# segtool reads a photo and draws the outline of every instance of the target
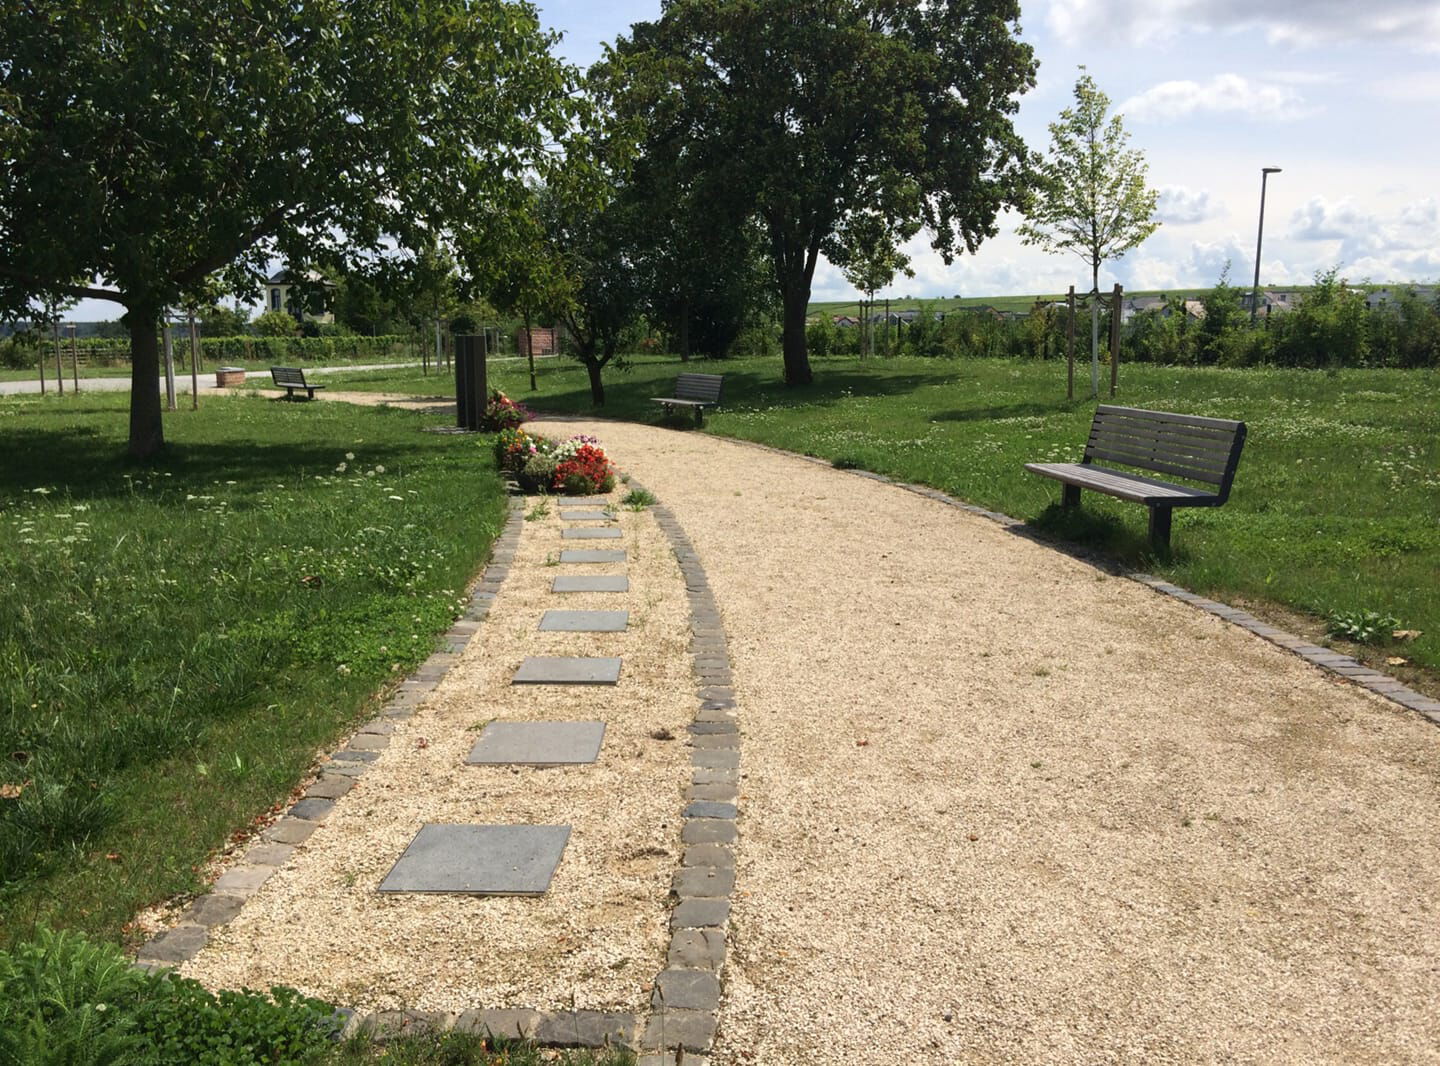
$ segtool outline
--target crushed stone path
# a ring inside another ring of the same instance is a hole
[[[797,458],[704,435],[609,422],[554,421],[533,426],[552,437],[587,432],[673,511],[703,561],[729,638],[743,744],[736,890],[715,1064],[1013,1062],[1440,1062],[1440,833],[1440,731],[1417,714],[1350,686],[1226,622],[936,501]]]

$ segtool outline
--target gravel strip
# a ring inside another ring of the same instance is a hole
[[[912,492],[740,444],[650,427],[569,422],[539,432],[600,434],[614,458],[667,503],[702,556],[726,629],[746,743],[739,798],[745,812],[716,1063],[1239,1061],[1440,1062],[1440,925],[1434,912],[1440,880],[1440,734],[1419,715],[1349,686],[1225,621]]]
[[[628,593],[566,594],[566,609],[628,609],[631,621],[625,633],[539,632],[542,611],[562,605],[550,589],[562,541],[554,502],[547,516],[525,524],[513,562],[481,628],[410,719],[393,721],[390,734],[372,734],[378,756],[297,850],[292,860],[262,882],[233,920],[212,930],[208,945],[181,971],[214,987],[289,985],[334,1002],[372,1011],[464,1011],[476,1008],[582,1009],[580,1017],[565,1014],[555,1040],[627,1029],[649,1002],[648,984],[666,963],[671,879],[680,862],[680,816],[691,767],[682,738],[694,706],[684,582],[665,537],[647,513],[620,512],[627,563],[585,567],[586,574],[628,574]],[[570,824],[573,832],[548,894],[528,899],[417,895],[379,896],[376,887],[423,823]],[[473,767],[463,762],[485,721],[494,720],[605,720],[608,728],[599,761],[592,766],[541,769]],[[527,655],[623,656],[621,685],[596,689],[510,685],[516,666]]]

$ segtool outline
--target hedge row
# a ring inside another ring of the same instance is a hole
[[[402,361],[415,357],[410,336],[389,336],[309,337],[279,338],[244,336],[201,339],[201,359],[204,366],[249,362],[277,364],[322,364],[338,360],[362,360]],[[86,365],[124,364],[130,359],[128,341],[85,337],[75,342]],[[0,364],[19,369],[35,366],[38,354],[53,362],[53,343],[46,341],[37,346],[18,338],[0,339]],[[176,358],[183,363],[188,358],[189,344],[185,339],[175,345]],[[64,363],[68,367],[70,359],[70,340],[62,337],[61,346]]]

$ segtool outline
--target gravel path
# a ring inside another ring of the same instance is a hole
[[[410,1009],[444,1011],[504,1007],[640,1010],[648,1000],[648,984],[664,965],[670,880],[679,863],[680,815],[690,756],[682,740],[694,706],[688,649],[689,617],[683,581],[670,545],[650,514],[620,510],[621,541],[563,541],[557,505],[525,523],[513,565],[479,633],[413,718],[398,724],[388,747],[284,867],[271,876],[182,972],[215,987],[265,988],[278,982],[363,1011]],[[422,824],[427,823],[568,824],[573,830],[549,891],[541,898],[379,895],[376,888]],[[603,720],[608,728],[595,765],[543,769],[466,766],[463,761],[486,721]],[[622,684],[616,687],[511,686],[510,679],[524,657],[551,655],[622,656]],[[630,611],[628,631],[619,633],[537,632],[541,613],[554,609]],[[629,592],[554,595],[549,587],[558,573],[628,574]],[[624,547],[626,563],[565,567],[553,565],[563,547]]]
[[[745,738],[739,885],[716,1064],[793,1063],[1440,1061],[1440,834],[1440,732],[1411,713],[1334,681],[1290,655],[1197,611],[918,495],[745,445],[641,426],[569,421],[535,426],[556,437],[586,431],[674,511],[704,561],[729,633]]]

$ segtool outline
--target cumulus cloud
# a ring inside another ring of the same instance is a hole
[[[1290,239],[1311,242],[1339,242],[1332,258],[1347,266],[1353,277],[1369,276],[1377,280],[1405,280],[1430,278],[1440,264],[1440,206],[1432,197],[1399,206],[1392,215],[1383,216],[1358,208],[1349,198],[1333,202],[1315,196],[1291,215]]]
[[[1402,103],[1433,103],[1440,99],[1440,71],[1418,71],[1384,78],[1373,83],[1370,87],[1371,94],[1381,99]]]
[[[1250,0],[1051,0],[1046,24],[1058,36],[1071,40],[1095,41],[1112,39],[1117,30],[1134,43],[1171,39],[1200,32],[1261,32],[1270,43],[1306,46],[1359,41],[1387,42],[1426,51],[1440,51],[1440,9],[1430,0],[1371,0],[1363,5],[1349,0],[1273,0],[1261,5]]]
[[[1195,114],[1229,114],[1242,118],[1276,121],[1288,121],[1307,117],[1314,113],[1299,92],[1291,86],[1262,82],[1231,73],[1217,75],[1205,82],[1179,80],[1163,82],[1121,103],[1116,110],[1127,118],[1142,122],[1159,122],[1183,119]]]
[[[1164,223],[1174,225],[1194,224],[1223,216],[1226,207],[1207,190],[1193,190],[1185,186],[1169,185],[1160,188],[1157,206],[1157,216]]]

